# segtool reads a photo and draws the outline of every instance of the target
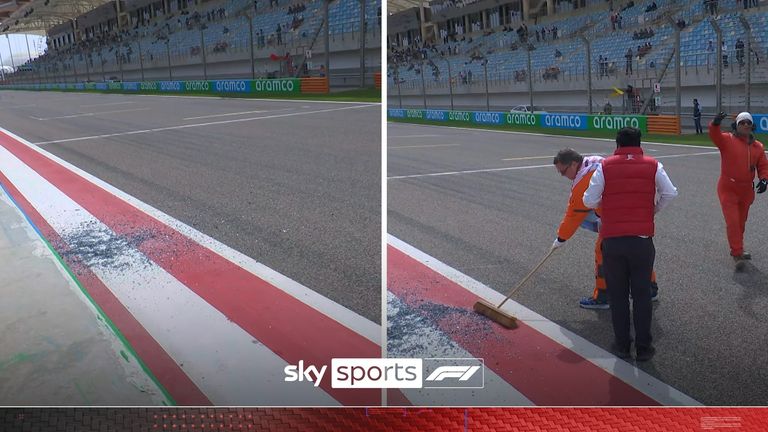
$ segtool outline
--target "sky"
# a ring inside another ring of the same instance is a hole
[[[12,34],[10,35],[0,35],[0,54],[2,61],[2,65],[8,67],[12,65],[10,53],[13,52],[13,63],[16,67],[26,62],[29,58],[25,36],[24,34]],[[45,37],[38,35],[28,34],[29,44],[29,49],[33,59],[44,52],[46,46]]]

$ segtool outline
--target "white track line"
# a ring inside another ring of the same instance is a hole
[[[600,348],[576,334],[552,322],[535,312],[512,300],[508,300],[503,308],[508,313],[519,318],[529,326],[625,382],[664,405],[699,406],[699,402],[632,365],[619,359],[612,354]],[[388,239],[389,244],[481,298],[485,299],[494,304],[499,303],[506,297],[497,291],[466,275],[389,234]]]
[[[547,165],[539,165],[486,169],[459,171],[445,172],[396,176],[387,177],[388,180],[404,179],[413,178],[426,177],[443,176],[480,173],[502,171],[520,170],[524,169],[541,168],[552,168],[551,164]],[[655,159],[672,158],[691,156],[710,155],[719,154],[719,151],[711,151],[707,152],[693,153],[670,155],[654,156]]]
[[[421,148],[442,147],[446,147],[459,146],[463,144],[436,144],[434,145],[424,145],[402,146],[388,146],[388,149],[406,149]]]
[[[200,127],[233,123],[287,117],[306,115],[337,111],[364,108],[369,108],[375,105],[358,105],[350,107],[336,108],[296,113],[281,114],[261,117],[254,117],[242,119],[225,120],[213,122],[191,124],[132,131],[109,134],[55,140],[33,143],[32,144],[37,146],[49,144],[105,138],[148,133],[171,130],[183,129],[196,127]]]
[[[283,384],[283,370],[287,363],[262,343],[254,343],[254,337],[241,328],[138,250],[136,246],[114,234],[110,228],[18,159],[5,148],[0,146],[0,167],[9,179],[65,241],[76,247],[80,238],[80,251],[93,254],[95,258],[85,260],[89,267],[215,405],[334,405],[339,404],[321,389],[309,385],[287,386]],[[116,244],[120,245],[119,251],[110,256],[109,247]]]
[[[104,111],[88,113],[81,113],[73,115],[62,116],[45,118],[41,118],[30,116],[32,119],[43,121],[48,120],[67,119],[72,118],[92,116],[106,114],[119,113],[139,111],[149,110],[151,108],[137,108],[133,109],[122,110]]]
[[[268,112],[281,111],[290,110],[290,108],[286,109],[274,110],[260,110],[240,112],[220,114],[202,116],[192,117],[183,118],[183,120],[191,120],[207,118],[214,118],[218,117],[231,116],[247,114],[251,114]]]
[[[511,167],[499,168],[485,169],[461,171],[445,172],[422,174],[386,177],[389,180],[416,178],[423,177],[444,176],[465,174],[480,173],[502,171],[518,170],[527,169],[548,167],[551,168],[551,164],[546,165],[539,165],[529,166]]]
[[[349,309],[323,296],[303,285],[269,268],[250,257],[226,245],[195,229],[86,172],[64,160],[40,148],[18,136],[0,127],[0,130],[48,158],[56,162],[91,182],[129,203],[135,207],[241,267],[264,280],[364,337],[377,344],[382,345],[382,327]]]
[[[390,330],[397,327],[397,340],[392,339],[388,344],[388,356],[392,358],[474,358],[474,356],[448,337],[447,335],[407,306],[394,294],[388,292],[388,313],[398,321],[389,320]],[[455,390],[437,389],[400,389],[414,405],[449,406],[498,406],[502,405],[527,406],[534,405],[531,401],[488,367],[484,367],[484,388],[473,391],[466,389]]]
[[[120,105],[129,104],[133,104],[137,102],[133,101],[126,101],[124,102],[117,102],[105,103],[97,104],[81,105],[81,108],[92,107],[103,106]]]
[[[511,161],[522,160],[543,159],[547,159],[547,158],[551,159],[555,158],[552,156],[535,156],[531,157],[527,157],[509,158],[505,158],[501,160],[504,161]]]
[[[411,138],[430,137],[441,137],[445,135],[427,134],[429,135],[413,135],[393,136],[389,136],[388,138],[396,139],[401,138]]]

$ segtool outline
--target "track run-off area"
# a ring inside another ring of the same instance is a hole
[[[405,391],[405,397],[417,404],[494,405],[766,405],[768,379],[768,251],[768,196],[758,194],[752,207],[745,235],[745,246],[754,255],[745,272],[735,273],[725,234],[725,225],[716,193],[721,160],[716,148],[643,143],[645,152],[661,161],[680,195],[656,217],[655,264],[661,296],[654,306],[652,331],[657,352],[651,362],[622,361],[609,352],[613,336],[609,310],[589,310],[578,307],[579,297],[591,295],[594,285],[594,234],[580,229],[503,308],[521,321],[520,327],[509,331],[472,312],[472,306],[479,296],[497,304],[547,254],[568,202],[571,182],[557,173],[551,161],[558,150],[571,147],[583,154],[613,154],[615,141],[396,123],[389,123],[387,148],[388,314],[388,357],[476,357],[485,359],[485,389]]]
[[[63,277],[68,276],[95,312],[94,320],[107,322],[120,354],[132,353],[151,384],[142,390],[154,396],[152,404],[293,406],[300,405],[380,405],[381,391],[332,389],[327,382],[316,388],[310,382],[284,383],[284,366],[300,362],[328,365],[333,357],[379,357],[381,353],[381,104],[212,98],[0,91],[0,178],[4,202],[11,203],[60,259]],[[120,405],[137,403],[114,396],[110,399],[46,401],[55,405],[84,404]],[[16,285],[36,284],[36,273],[23,274],[0,263],[0,274],[11,275]],[[42,321],[56,314],[57,304],[47,304],[44,293],[36,299]],[[14,362],[2,360],[2,373],[13,373]],[[73,347],[70,361],[89,362]],[[11,358],[38,359],[50,350],[20,357]],[[2,340],[20,340],[6,329]],[[14,405],[13,393],[2,397],[5,404]],[[46,374],[31,369],[39,383]],[[5,342],[4,355],[15,349]],[[27,304],[18,302],[19,315]]]

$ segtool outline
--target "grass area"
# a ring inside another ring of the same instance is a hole
[[[137,91],[97,90],[69,90],[52,89],[39,91],[55,92],[96,93],[103,94],[156,95],[195,96],[241,98],[288,100],[342,101],[343,102],[381,102],[381,90],[371,87],[370,88],[347,90],[334,92],[327,94],[300,93],[294,94],[277,93],[271,94],[267,93],[261,94],[216,93],[191,92],[177,93],[171,92]],[[36,91],[34,90],[13,90],[16,91]]]
[[[613,131],[593,131],[565,130],[535,127],[519,127],[504,125],[485,125],[450,123],[417,119],[399,119],[389,118],[390,122],[419,124],[439,126],[455,126],[465,128],[488,130],[497,130],[523,132],[536,133],[550,135],[569,136],[583,138],[598,138],[615,139],[616,135]],[[706,133],[706,125],[703,125],[705,133],[701,135],[691,134],[685,134],[680,136],[647,134],[643,135],[643,142],[654,142],[689,145],[714,146]],[[759,141],[765,143],[768,135],[762,134],[755,135]]]

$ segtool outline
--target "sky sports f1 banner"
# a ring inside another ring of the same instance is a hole
[[[611,131],[618,130],[624,127],[634,127],[640,129],[643,133],[647,133],[647,117],[637,115],[592,115],[569,113],[536,113],[514,112],[485,112],[408,109],[388,109],[388,117],[398,119],[416,119],[439,122],[524,127],[530,127],[573,130],[596,130]],[[768,130],[768,117],[764,121],[766,130]]]

